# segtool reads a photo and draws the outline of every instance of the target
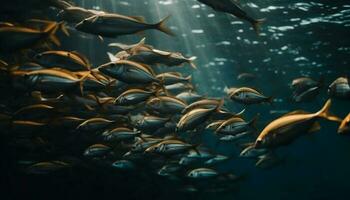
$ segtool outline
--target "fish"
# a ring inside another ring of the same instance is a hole
[[[92,118],[87,120],[86,120],[80,124],[76,127],[77,130],[86,131],[95,131],[99,130],[103,128],[105,128],[115,121],[107,120],[109,119],[99,118]]]
[[[297,95],[298,94],[304,92],[309,89],[312,88],[316,87],[320,88],[323,86],[324,82],[324,78],[322,77],[317,81],[309,77],[301,77],[293,80],[291,84],[291,87]]]
[[[13,114],[13,118],[16,119],[44,119],[49,117],[54,114],[55,110],[56,109],[52,106],[44,104],[35,104],[27,106],[21,108],[15,112]]]
[[[196,129],[199,125],[201,125],[207,121],[213,113],[219,110],[222,106],[224,102],[222,100],[218,102],[217,103],[216,107],[208,109],[206,108],[200,108],[194,109],[190,111],[181,117],[176,127],[176,131],[179,132],[183,131],[187,131]]]
[[[188,165],[199,164],[206,162],[206,161],[215,157],[216,156],[207,150],[203,150],[199,148],[195,151],[196,150],[190,150],[187,154],[182,157],[181,158],[178,163],[181,165],[188,166]]]
[[[192,110],[198,108],[211,108],[217,106],[220,101],[221,103],[221,100],[219,99],[202,99],[204,100],[200,100],[192,103],[185,108],[182,112],[183,114],[187,113]]]
[[[343,99],[349,99],[350,97],[350,88],[349,81],[347,77],[339,77],[333,82],[329,85],[328,90],[329,95],[336,98]]]
[[[63,170],[64,169],[71,167],[72,166],[68,163],[61,161],[46,161],[42,162],[36,163],[27,168],[26,171],[31,174],[47,174]]]
[[[134,163],[128,160],[118,160],[112,163],[112,167],[117,169],[124,170],[135,170],[136,167]]]
[[[76,24],[75,28],[80,31],[105,37],[109,37],[113,38],[124,35],[133,34],[147,30],[151,29],[155,29],[160,31],[168,35],[174,35],[171,30],[166,27],[165,22],[169,19],[170,15],[166,17],[159,22],[155,24],[151,24],[145,23],[142,17],[131,16],[127,16],[113,13],[114,14],[108,13],[100,13],[90,17],[83,20],[77,24]]]
[[[181,73],[175,72],[168,72],[160,74],[159,74],[155,77],[160,80],[161,80],[164,85],[171,85],[179,83],[190,83],[192,78],[192,76],[183,77]]]
[[[23,27],[19,26],[1,27],[0,30],[0,52],[13,52],[30,48],[37,46],[44,42],[51,41],[58,46],[61,44],[59,40],[56,36],[56,32],[59,27],[58,23],[52,23],[47,25],[44,30],[39,30],[31,28]]]
[[[47,127],[47,123],[43,122],[32,121],[28,120],[13,120],[11,124],[11,130],[12,132],[17,134],[24,133],[33,132],[37,131],[42,130],[42,129]]]
[[[172,140],[165,140],[158,143],[149,147],[144,151],[147,153],[151,153],[163,155],[168,155],[166,156],[180,154],[187,152],[188,150],[195,149],[196,151],[196,146],[191,144],[186,143],[182,141],[174,139],[170,139]]]
[[[270,153],[271,154],[266,154],[259,156],[259,158],[255,165],[257,167],[263,169],[268,169],[274,167],[283,163],[284,161],[283,159],[279,158],[275,155]]]
[[[331,114],[329,111],[331,104],[331,100],[328,100],[322,108],[322,109],[315,113],[308,113],[297,111],[283,116],[274,120],[267,125],[261,132],[257,138],[255,142],[255,148],[275,148],[289,144],[299,137],[307,133],[319,130],[321,128],[316,120],[323,118],[332,121],[341,122],[341,119]]]
[[[72,71],[81,71],[90,70],[91,65],[87,58],[83,55],[75,51],[46,51],[38,54],[34,56],[34,60],[39,64],[48,68],[53,68],[58,67]]]
[[[180,114],[183,109],[187,106],[187,104],[181,100],[178,99],[174,97],[168,96],[160,96],[156,97],[151,97],[146,103],[147,107],[148,107],[153,111],[158,112],[158,113],[167,115],[174,114]]]
[[[231,134],[225,135],[219,138],[220,141],[231,142],[233,142],[239,140],[243,138],[245,138],[249,136],[251,136],[252,133],[248,131],[244,131],[246,132],[241,132],[233,135]]]
[[[259,117],[259,115],[257,115],[250,121],[249,122],[245,122],[242,118],[237,117],[233,117],[223,122],[215,131],[215,132],[219,134],[230,135],[234,135],[239,134],[245,132],[254,133],[256,129],[256,124]]]
[[[320,87],[313,87],[309,89],[308,89],[305,91],[299,94],[294,93],[293,97],[292,97],[295,102],[306,102],[311,101],[316,98],[320,91]]]
[[[139,137],[141,136],[141,132],[139,131],[135,131],[128,128],[123,127],[119,127],[111,130],[107,130],[101,134],[105,138],[105,141],[111,142],[116,141],[121,141],[134,139],[135,137]]]
[[[95,144],[90,146],[84,151],[83,155],[86,157],[93,158],[103,157],[110,153],[112,149],[108,146],[103,144]]]
[[[73,73],[69,71],[64,70],[55,68],[56,69],[46,69],[38,70],[27,72],[15,71],[14,74],[15,76],[19,77],[19,81],[14,83],[17,87],[22,88],[26,88],[39,91],[50,92],[58,92],[56,91],[67,92],[73,90],[78,87],[83,94],[83,82],[87,79],[90,72],[85,72],[84,75],[80,77]]]
[[[155,73],[149,66],[131,61],[123,60],[119,60],[121,61],[112,62],[102,65],[98,68],[99,71],[104,74],[111,77],[126,83],[131,84],[145,84],[155,82],[160,84],[160,80],[156,78],[156,74]]]
[[[206,129],[213,130],[215,131],[216,130],[220,127],[220,125],[226,121],[227,120],[219,120],[215,121],[211,123],[206,126]]]
[[[337,132],[340,134],[344,134],[345,135],[350,133],[350,112],[343,120],[340,125]]]
[[[105,14],[105,12],[101,11],[94,10],[90,9],[85,9],[81,7],[71,6],[69,6],[60,11],[57,16],[59,20],[63,20],[69,23],[73,23],[75,24],[80,22],[90,17],[101,14]]]
[[[258,157],[268,153],[269,150],[267,149],[262,148],[258,149],[253,145],[251,145],[247,146],[245,149],[244,148],[241,152],[239,156],[239,157],[246,158],[258,158]]]
[[[237,76],[237,80],[248,82],[248,81],[252,81],[256,79],[256,75],[251,73],[242,73]]]
[[[184,91],[186,92],[181,92],[181,93],[176,95],[176,98],[180,99],[187,103],[188,104],[192,104],[194,102],[204,99],[204,96],[202,96],[192,91]]]
[[[59,96],[51,97],[44,97],[40,91],[33,91],[32,93],[31,91],[31,96],[36,100],[41,103],[44,102],[52,103],[56,103],[60,101],[61,101],[64,96],[63,94],[57,95]]]
[[[214,178],[220,175],[219,174],[217,171],[216,171],[212,169],[206,168],[197,168],[192,170],[187,173],[187,177],[195,179],[209,179]]]
[[[142,153],[146,151],[144,150],[146,150],[152,146],[153,146],[161,142],[164,139],[156,138],[150,138],[152,139],[147,138],[143,140],[141,140],[138,142],[134,143],[131,149],[131,152],[136,153]]]
[[[127,106],[134,105],[147,101],[150,97],[155,96],[159,92],[157,91],[148,91],[140,89],[129,89],[121,94],[114,100],[114,104],[123,106]]]
[[[214,165],[228,160],[229,158],[228,156],[220,155],[216,155],[215,157],[211,158],[204,163],[207,165]]]
[[[111,53],[108,54],[111,61],[120,60],[130,60],[136,62],[142,63],[153,66],[158,65],[171,67],[176,66],[182,66],[187,63],[194,69],[198,68],[193,62],[198,58],[194,56],[190,57],[185,57],[182,53],[178,52],[171,52],[157,49],[150,45],[145,44],[146,37],[142,39],[142,40],[135,44],[129,45],[118,43],[113,43],[109,44],[109,46],[118,48],[123,50],[114,55]]]
[[[137,121],[136,120],[135,127],[139,130],[141,130],[145,132],[150,131],[154,131],[165,126],[171,119],[169,118],[158,117],[156,116],[146,115],[148,116],[141,117],[143,118]]]
[[[267,97],[263,95],[259,92],[254,89],[246,87],[242,87],[235,90],[231,93],[229,94],[229,98],[234,101],[239,103],[247,105],[263,103],[266,102],[271,104],[273,101],[273,97]]]
[[[171,94],[178,94],[185,91],[190,91],[194,89],[192,85],[188,83],[175,83],[177,84],[167,85],[164,87],[167,92]]]
[[[255,19],[252,17],[241,8],[236,1],[232,0],[219,0],[221,1],[213,0],[196,0],[199,1],[199,2],[209,6],[212,8],[216,11],[227,13],[232,15],[238,18],[249,22],[252,26],[256,33],[259,34],[259,30],[261,25],[265,20],[266,19]]]
[[[178,164],[174,163],[172,163],[164,165],[161,169],[158,170],[157,174],[161,176],[169,176],[180,171],[182,168],[182,166]]]

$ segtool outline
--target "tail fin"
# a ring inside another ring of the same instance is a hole
[[[46,33],[51,41],[57,46],[61,46],[61,43],[55,34],[57,30],[59,27],[56,23],[52,23],[50,24],[45,28],[44,33]]]
[[[188,82],[190,82],[192,81],[192,75],[190,75],[185,78]]]
[[[256,125],[258,120],[260,116],[259,112],[251,121],[250,120],[248,124],[256,129]]]
[[[322,118],[324,118],[331,121],[342,122],[342,118],[341,120],[340,118],[336,116],[331,114],[329,110],[330,110],[331,104],[331,100],[329,99],[325,104],[321,110],[316,113],[316,115]]]
[[[193,69],[197,69],[197,67],[194,63],[193,61],[197,59],[197,57],[195,56],[193,56],[189,58],[188,61],[190,65]]]
[[[268,97],[267,100],[267,102],[272,105],[274,100],[274,97],[270,96],[272,97]]]
[[[83,86],[85,80],[88,78],[91,73],[91,71],[87,71],[85,75],[82,76],[79,80],[79,86],[81,94],[82,96],[84,93],[83,88],[84,84]]]
[[[70,34],[64,22],[59,22],[59,27],[62,32],[67,36],[70,36]]]
[[[255,20],[252,24],[253,28],[257,35],[259,35],[260,31],[260,28],[262,24],[263,23],[267,20],[265,18],[263,19],[259,19]]]
[[[113,62],[119,61],[120,59],[116,57],[116,56],[109,52],[107,52],[107,54],[109,58],[110,61]]]
[[[175,36],[175,34],[168,28],[167,28],[165,24],[166,22],[170,17],[170,15],[168,15],[168,16],[161,20],[159,23],[155,24],[156,29],[161,30],[159,31],[163,32],[168,35]]]
[[[235,114],[236,117],[242,117],[245,111],[245,109],[242,110],[238,113]]]

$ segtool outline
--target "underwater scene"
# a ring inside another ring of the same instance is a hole
[[[350,155],[350,0],[329,1],[273,0],[251,1],[227,0],[13,0],[2,2],[0,9],[0,113],[1,171],[2,199],[50,199],[197,200],[248,200],[252,199],[285,200],[308,200],[349,199]]]

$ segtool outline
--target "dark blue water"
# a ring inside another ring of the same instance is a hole
[[[249,24],[229,15],[217,12],[194,0],[84,0],[75,1],[76,5],[86,8],[120,13],[126,15],[144,16],[148,21],[155,22],[171,13],[168,25],[176,34],[176,38],[154,31],[149,31],[141,35],[124,36],[114,39],[105,38],[103,43],[94,36],[71,30],[71,36],[62,38],[62,50],[77,50],[88,56],[94,66],[108,62],[107,51],[115,53],[116,50],[107,46],[109,42],[135,43],[145,36],[148,43],[159,49],[182,52],[186,55],[197,57],[196,64],[198,69],[194,70],[187,66],[175,69],[193,77],[193,83],[198,93],[220,98],[226,95],[225,88],[245,86],[257,88],[266,95],[276,97],[272,105],[268,104],[245,106],[228,101],[226,105],[231,111],[237,112],[246,107],[245,119],[249,120],[259,112],[258,130],[262,130],[266,124],[286,112],[298,109],[314,112],[318,111],[329,97],[324,87],[315,100],[305,103],[293,103],[290,98],[292,94],[289,84],[294,79],[304,75],[316,79],[324,76],[326,86],[340,76],[349,75],[350,49],[350,2],[345,0],[333,1],[276,1],[272,0],[254,1],[241,1],[242,7],[256,18],[267,18],[261,29],[260,37],[256,35]],[[10,199],[39,197],[48,199],[58,197],[62,198],[150,199],[303,199],[349,199],[348,186],[350,163],[349,159],[350,145],[350,138],[335,134],[339,124],[323,120],[321,130],[302,137],[286,147],[278,149],[277,154],[284,159],[283,163],[270,169],[259,169],[254,166],[254,161],[237,157],[240,149],[233,144],[216,144],[210,132],[203,132],[204,143],[218,153],[233,157],[230,161],[218,166],[220,170],[237,174],[246,174],[246,178],[233,189],[224,193],[195,193],[191,194],[178,192],[170,181],[154,180],[133,174],[119,174],[99,166],[93,168],[74,170],[68,173],[51,176],[28,176],[18,172],[12,163],[17,155],[17,151],[9,148],[6,141],[2,142],[3,147],[2,154],[4,159],[1,163],[3,170],[1,181],[6,194]],[[350,111],[350,102],[334,99],[331,111],[342,118]],[[239,73],[254,73],[257,77],[253,81],[245,82],[237,80]],[[77,156],[81,153],[77,151],[73,155]]]

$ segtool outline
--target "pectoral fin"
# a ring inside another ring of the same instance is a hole
[[[309,133],[315,132],[320,130],[321,128],[320,124],[317,122],[315,122],[309,130]]]

